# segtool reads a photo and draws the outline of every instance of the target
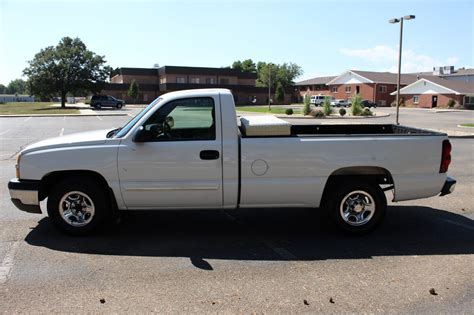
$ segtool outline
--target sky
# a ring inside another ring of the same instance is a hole
[[[402,72],[431,71],[433,66],[453,65],[457,67],[474,67],[474,1],[404,1],[363,1],[338,0],[332,1],[267,1],[263,0],[215,1],[66,1],[0,0],[0,83],[6,85],[12,79],[21,78],[23,69],[40,49],[57,44],[64,36],[79,37],[93,52],[105,56],[108,64],[113,67],[151,67],[155,64],[168,65],[215,67],[230,66],[233,61],[247,59],[277,63],[292,62],[301,66],[304,72],[296,81],[324,75],[337,75],[348,69],[397,72],[399,25],[387,23],[389,19],[410,14],[416,15],[415,20],[404,21]]]

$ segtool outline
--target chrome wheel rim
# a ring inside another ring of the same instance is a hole
[[[372,218],[376,210],[374,198],[368,193],[360,190],[356,190],[349,193],[342,199],[340,206],[340,214],[344,222],[352,226],[360,226],[368,223]]]
[[[59,203],[59,211],[62,219],[68,224],[75,227],[82,227],[90,223],[93,218],[95,213],[95,209],[94,204],[91,199],[88,195],[82,192],[78,191],[72,191],[65,194],[61,199]]]

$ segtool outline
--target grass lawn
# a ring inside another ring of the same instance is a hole
[[[63,109],[59,108],[53,108],[49,107],[54,103],[46,102],[8,102],[0,105],[0,115],[12,115],[35,114],[80,114],[79,110],[75,108],[67,108]]]
[[[285,112],[286,108],[278,107],[272,107],[270,111],[268,110],[268,106],[237,106],[236,109],[237,111],[254,112],[260,113],[279,114],[285,114]],[[293,113],[296,114],[300,114],[300,110],[297,110],[293,109]]]
[[[461,126],[466,127],[474,127],[474,123],[469,123],[465,124],[461,124]]]

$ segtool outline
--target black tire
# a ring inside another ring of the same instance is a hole
[[[94,105],[95,109],[100,110],[101,108],[101,104],[99,103]]]
[[[121,109],[123,105],[119,103],[119,104],[116,105],[116,107],[117,109]]]
[[[335,226],[346,234],[359,235],[370,233],[382,223],[386,213],[387,205],[386,197],[380,186],[373,182],[360,180],[349,180],[345,181],[340,181],[331,187],[335,191],[330,194],[326,204],[328,213]],[[374,211],[369,211],[372,207]],[[371,203],[374,207],[369,206]]]
[[[101,185],[95,181],[84,177],[79,177],[74,179],[66,179],[60,182],[53,187],[48,197],[47,206],[48,215],[54,226],[64,233],[72,235],[89,235],[98,230],[104,223],[109,216],[109,212],[110,206],[108,201],[107,190]],[[71,215],[70,222],[76,217],[76,222],[68,223],[62,214],[65,207],[71,209],[68,203],[71,204],[70,200],[76,199],[76,195],[78,201],[84,201],[88,206],[92,205],[93,211],[92,215],[87,211],[83,212],[76,210],[75,206],[83,210],[84,208],[91,209],[80,205],[76,203],[73,211],[87,214],[83,216],[79,215]],[[87,219],[81,223],[77,218]]]

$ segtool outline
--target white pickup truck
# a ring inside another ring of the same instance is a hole
[[[273,117],[243,117],[238,125],[232,92],[225,89],[203,89],[168,93],[155,100],[122,128],[79,133],[45,140],[31,145],[20,151],[16,167],[18,177],[11,180],[8,185],[12,201],[21,210],[41,214],[39,202],[47,198],[47,212],[54,225],[63,231],[73,234],[85,234],[97,229],[113,215],[123,210],[272,208],[277,207],[296,207],[319,208],[326,211],[339,228],[350,233],[364,233],[372,230],[382,222],[387,207],[385,192],[391,190],[394,202],[447,194],[454,190],[455,180],[446,176],[451,157],[451,146],[445,134],[395,125],[293,125]]]

